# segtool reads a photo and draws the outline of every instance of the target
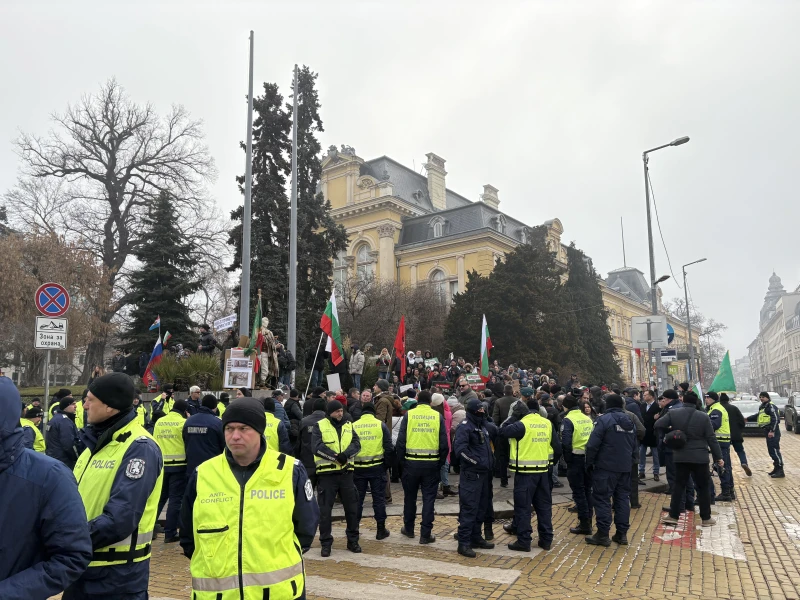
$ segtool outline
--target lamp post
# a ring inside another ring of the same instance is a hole
[[[644,151],[642,156],[643,160],[646,196],[646,207],[649,249],[651,293],[651,311],[654,316],[658,315],[658,305],[657,296],[655,272],[654,254],[650,202],[649,174],[648,173],[648,155],[653,152],[671,146],[678,146],[687,143],[690,139],[687,135],[674,140],[667,144],[663,145]],[[656,383],[656,387],[660,389],[660,384],[663,379],[660,348],[656,356],[656,364],[657,370]],[[652,352],[652,345],[650,342],[648,351]]]
[[[685,295],[685,299],[687,314],[687,321],[689,344],[689,382],[693,382],[693,367],[695,358],[692,337],[692,333],[690,311],[688,293],[688,289],[686,279],[686,267],[695,264],[703,262],[708,259],[703,258],[686,264],[682,266],[683,275],[683,279]]]

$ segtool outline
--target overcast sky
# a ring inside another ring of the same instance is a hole
[[[13,185],[18,164],[11,142],[19,130],[44,134],[50,126],[49,117],[114,75],[136,101],[152,102],[160,112],[178,102],[203,121],[220,176],[210,192],[226,212],[241,200],[233,178],[244,169],[244,154],[237,148],[246,128],[248,31],[256,31],[255,83],[277,82],[288,96],[293,63],[307,64],[318,73],[323,125],[322,146],[350,144],[364,160],[385,154],[417,170],[431,150],[447,160],[447,186],[474,201],[486,182],[498,187],[503,211],[532,225],[557,216],[565,224],[564,242],[574,241],[589,254],[602,275],[623,265],[619,218],[624,217],[628,263],[649,275],[641,152],[686,134],[691,143],[655,152],[649,164],[662,226],[675,277],[681,279],[681,265],[706,256],[707,262],[691,267],[690,292],[701,312],[730,326],[724,337],[734,359],[742,356],[757,332],[759,311],[773,268],[789,290],[800,284],[798,174],[800,38],[796,35],[800,3],[792,2],[477,2],[349,2],[135,2],[4,2],[0,7],[0,191]],[[656,228],[656,275],[670,272]],[[664,285],[665,299],[684,294],[672,280]]]

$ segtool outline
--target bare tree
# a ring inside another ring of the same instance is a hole
[[[201,286],[190,300],[190,314],[197,323],[211,323],[215,320],[237,312],[237,296],[235,288],[231,281],[231,276],[221,264],[209,264],[204,267],[199,275]]]
[[[697,332],[699,338],[698,351],[700,359],[703,386],[708,387],[712,382],[726,351],[725,347],[721,342],[721,336],[728,326],[713,319],[709,319],[699,312],[693,302],[689,302],[689,311],[693,330]],[[681,298],[675,298],[670,302],[663,303],[665,310],[674,316],[684,321],[687,319],[687,309],[685,300]]]
[[[102,86],[99,93],[87,95],[76,106],[69,106],[64,114],[54,114],[52,118],[56,126],[45,138],[23,133],[15,143],[23,164],[23,174],[16,189],[5,195],[15,222],[27,222],[48,230],[66,234],[66,239],[91,252],[105,268],[106,282],[114,292],[113,301],[97,308],[103,323],[109,324],[127,301],[122,287],[126,266],[146,237],[142,218],[160,192],[167,191],[175,198],[182,218],[176,225],[185,237],[201,237],[207,243],[199,249],[213,258],[214,214],[205,196],[206,183],[215,176],[215,167],[204,142],[201,122],[192,119],[183,106],[174,106],[162,119],[150,104],[140,105],[132,101],[113,78]],[[105,339],[95,339],[89,343],[83,376],[88,377],[89,366],[102,361]]]

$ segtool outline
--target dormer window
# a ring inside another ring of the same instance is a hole
[[[445,233],[445,229],[446,221],[441,217],[436,217],[431,220],[429,224],[433,231],[433,237],[438,238],[442,237]]]
[[[520,231],[520,235],[521,243],[524,244],[529,244],[531,240],[530,235],[530,231],[527,227],[523,227]]]
[[[498,232],[505,235],[506,229],[506,219],[504,215],[500,214],[495,219],[495,227]]]

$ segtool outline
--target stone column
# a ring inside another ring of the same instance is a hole
[[[461,255],[457,257],[457,266],[458,288],[458,293],[463,293],[465,290],[466,275],[465,272],[465,257]]]
[[[379,256],[378,260],[379,266],[379,275],[382,280],[389,281],[396,281],[396,274],[394,248],[395,243],[394,238],[396,227],[390,224],[385,224],[377,227],[377,231],[379,236]]]
[[[410,265],[410,282],[413,286],[417,284],[417,266],[415,263],[414,265]]]

